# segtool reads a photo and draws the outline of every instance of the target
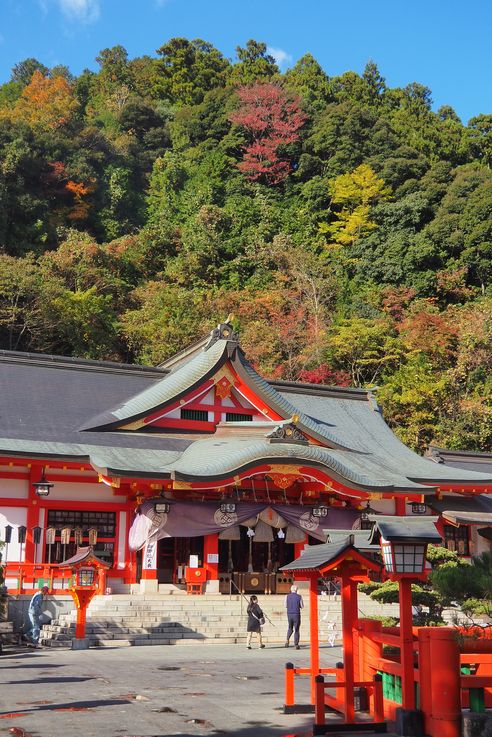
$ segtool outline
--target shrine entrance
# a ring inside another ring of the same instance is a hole
[[[185,567],[189,565],[190,556],[194,555],[198,557],[199,566],[201,566],[203,561],[203,537],[169,537],[158,540],[157,557],[157,579],[159,584],[180,584],[184,579],[185,571]]]

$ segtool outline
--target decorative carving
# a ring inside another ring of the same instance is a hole
[[[296,426],[294,421],[297,416],[293,416],[292,421],[280,424],[271,432],[266,437],[272,442],[293,443],[307,445],[308,442],[303,434]]]
[[[173,486],[174,490],[192,490],[192,485],[190,482],[178,481],[174,481]]]
[[[217,381],[215,385],[216,387],[216,392],[218,396],[222,399],[224,399],[229,396],[233,385],[224,375],[220,380]]]
[[[206,351],[211,347],[219,340],[226,340],[231,342],[238,343],[238,336],[233,327],[230,321],[233,319],[233,315],[229,315],[226,321],[220,324],[213,330],[211,332],[209,341],[204,349]]]
[[[303,480],[303,475],[299,472],[298,465],[280,464],[269,468],[272,469],[267,472],[268,479],[269,477],[277,488],[285,490],[294,484],[298,480]]]

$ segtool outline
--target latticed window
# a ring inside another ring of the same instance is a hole
[[[253,418],[251,414],[234,413],[228,412],[226,414],[226,422],[243,422],[252,421]]]
[[[73,529],[77,527],[82,528],[85,537],[89,528],[97,529],[98,533],[98,537],[111,538],[115,537],[116,519],[116,514],[113,512],[100,512],[69,510],[48,510],[48,527],[52,527],[59,531],[64,528],[68,527]]]
[[[444,525],[444,544],[446,548],[463,556],[470,556],[469,541],[469,529],[467,525],[457,527],[453,525]]]
[[[181,419],[197,421],[208,422],[208,411],[204,410],[188,409],[181,409],[180,415]]]

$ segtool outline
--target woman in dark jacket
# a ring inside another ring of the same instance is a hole
[[[261,627],[264,622],[264,614],[258,603],[258,598],[253,594],[250,598],[250,602],[247,608],[248,619],[247,626],[247,648],[251,650],[251,642],[253,633],[258,633],[259,637],[260,648],[264,648],[265,646],[262,641],[262,632]]]

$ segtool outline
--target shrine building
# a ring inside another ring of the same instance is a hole
[[[364,529],[368,514],[440,515],[440,530],[447,546],[469,556],[491,548],[492,524],[492,464],[487,454],[468,454],[463,462],[447,463],[445,451],[437,449],[428,457],[421,457],[405,446],[385,423],[373,391],[262,379],[247,360],[232,325],[227,321],[213,330],[209,338],[176,355],[158,368],[8,351],[0,351],[0,540],[9,540],[3,551],[9,591],[28,591],[50,570],[55,591],[59,564],[74,555],[78,546],[92,545],[97,556],[109,564],[108,583],[114,593],[158,590],[183,585],[186,566],[195,565],[206,569],[206,591],[229,593],[231,585],[246,593],[284,592],[291,582],[277,570],[298,556],[306,542],[326,541],[325,529]]]

